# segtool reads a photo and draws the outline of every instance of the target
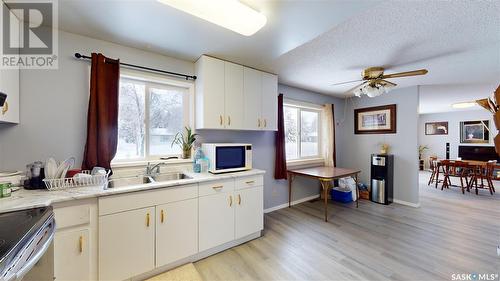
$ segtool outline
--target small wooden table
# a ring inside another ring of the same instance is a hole
[[[296,175],[297,176],[301,176],[313,178],[317,179],[320,181],[323,193],[324,200],[325,222],[329,221],[328,220],[328,212],[327,208],[328,198],[327,194],[330,181],[346,177],[353,177],[356,183],[356,208],[359,204],[358,174],[362,171],[358,170],[341,168],[331,167],[324,167],[318,167],[302,169],[295,169],[287,170],[288,175],[289,189],[289,207],[291,207],[292,187],[292,183]]]

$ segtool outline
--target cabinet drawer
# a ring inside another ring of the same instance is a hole
[[[198,197],[198,189],[197,185],[182,185],[184,186],[172,187],[148,191],[135,192],[99,198],[99,216],[105,215],[136,209],[162,204],[190,199]]]
[[[233,192],[234,190],[234,180],[232,179],[228,179],[230,180],[216,181],[208,182],[199,184],[199,196],[203,196],[216,194],[229,192]]]
[[[54,210],[56,223],[56,229],[59,229],[74,226],[88,224],[90,223],[90,205],[85,204],[83,205],[72,206],[55,208]]]
[[[258,175],[254,176],[240,178],[237,178],[235,182],[235,189],[238,190],[250,187],[261,186],[263,186],[263,176],[261,175]]]

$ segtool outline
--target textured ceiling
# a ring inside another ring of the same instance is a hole
[[[293,1],[243,0],[243,2],[266,15],[268,19],[267,24],[253,36],[247,37],[236,33],[165,5],[155,0],[59,0],[59,28],[63,30],[121,44],[193,61],[203,54],[207,54],[261,69],[271,71],[272,65],[268,64],[283,54],[317,37],[343,21],[380,3],[378,0],[361,0],[351,1],[339,0],[317,1]]]
[[[500,1],[387,1],[338,25],[323,35],[283,55],[273,63],[274,70],[280,74],[280,82],[324,93],[342,96],[350,88],[356,85],[331,86],[331,84],[360,78],[360,72],[363,68],[371,66],[383,66],[387,68],[386,73],[404,71],[425,68],[429,70],[428,75],[408,78],[391,79],[400,86],[453,84],[498,82],[500,77]]]

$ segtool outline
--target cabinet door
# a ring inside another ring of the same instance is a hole
[[[243,111],[244,107],[243,82],[243,66],[228,62],[225,62],[225,115],[226,119],[225,126],[228,129],[243,129],[244,123],[244,115]]]
[[[238,239],[250,234],[254,233],[263,229],[263,186],[253,187],[240,190],[235,192],[236,203],[235,214],[235,238]]]
[[[159,267],[192,255],[197,253],[198,249],[198,199],[192,199],[156,206],[156,266]]]
[[[205,56],[202,56],[196,64],[196,72],[199,77],[196,81],[196,102],[199,114],[201,115],[197,117],[197,128],[216,129],[224,128],[225,122],[224,102],[225,84],[225,80],[224,61]]]
[[[199,252],[212,248],[230,241],[234,239],[234,209],[235,201],[232,193],[223,193],[201,197],[199,199]]]
[[[19,97],[19,69],[18,67],[14,69],[0,69],[0,92],[7,94],[6,102],[3,107],[0,107],[0,122],[19,123],[19,108],[20,104]],[[11,26],[21,27],[19,20],[11,12],[10,21]],[[19,32],[12,32],[10,39],[12,41],[19,41]],[[19,27],[17,30],[18,31],[22,30]],[[16,29],[12,29],[12,31],[16,31]],[[3,2],[0,4],[5,5]],[[2,8],[6,8],[5,6]]]
[[[262,108],[263,130],[277,130],[277,111],[278,81],[277,76],[272,74],[266,73],[262,73]]]
[[[91,280],[90,271],[90,256],[89,229],[84,229],[80,230],[75,230],[59,231],[55,234],[54,245],[54,270],[55,280],[59,280],[63,281],[68,280]]]
[[[99,280],[123,280],[152,270],[155,266],[154,260],[155,242],[155,208],[151,207],[102,216],[99,219]]]
[[[261,72],[256,70],[244,67],[244,125],[245,129],[252,130],[260,130],[263,124],[263,120],[261,120],[261,105],[262,87],[261,80],[262,82]]]

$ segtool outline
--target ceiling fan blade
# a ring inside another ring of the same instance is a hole
[[[384,75],[380,77],[381,79],[392,78],[404,77],[411,76],[424,75],[428,73],[429,72],[425,69],[422,69],[418,70],[404,72],[396,73]]]
[[[360,87],[369,82],[370,81],[366,81],[358,85],[355,86],[355,87],[348,89],[350,90],[345,91],[346,94],[351,93],[355,92],[353,91]]]
[[[380,79],[379,80],[375,80],[378,82],[385,85],[389,85],[394,87],[398,85],[397,84],[386,80]]]
[[[339,85],[352,83],[357,82],[363,81],[363,79],[360,79],[351,81],[336,83],[329,85],[331,86],[335,86]]]

